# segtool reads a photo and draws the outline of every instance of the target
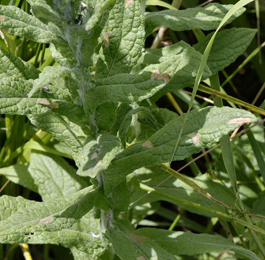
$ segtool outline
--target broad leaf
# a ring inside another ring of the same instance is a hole
[[[93,198],[95,191],[90,187],[82,190],[68,196],[49,200],[45,202],[40,202],[30,201],[20,197],[16,197],[2,196],[0,199],[1,209],[5,205],[9,205],[8,209],[1,211],[0,220],[0,239],[1,243],[19,242],[18,241],[27,243],[29,240],[34,239],[35,231],[39,236],[43,231],[56,232],[65,228],[69,228],[79,219],[90,211],[94,203]]]
[[[189,115],[183,132],[178,146],[173,157],[174,160],[179,160],[184,159],[194,153],[199,153],[203,148],[210,147],[219,141],[220,138],[225,134],[227,134],[243,124],[256,121],[256,117],[249,112],[242,110],[225,107],[221,108],[213,107],[209,107],[199,110],[193,110]],[[133,145],[120,153],[110,166],[104,173],[105,187],[109,193],[113,187],[123,181],[126,175],[141,167],[145,166],[145,167],[167,162],[171,160],[173,151],[175,147],[176,140],[182,125],[182,121],[185,115],[185,114],[176,119],[171,121],[147,140],[146,142]]]
[[[0,239],[1,243],[13,243],[22,242],[32,244],[51,244],[62,245],[75,251],[79,251],[81,255],[86,254],[95,259],[102,254],[105,250],[101,233],[100,225],[100,221],[93,218],[93,213],[87,213],[91,208],[93,201],[93,192],[91,188],[88,188],[64,198],[56,199],[52,199],[44,203],[26,200],[20,197],[15,198],[6,196],[1,197],[0,202],[1,206],[9,204],[10,208],[3,211],[0,216]]]
[[[261,260],[257,255],[241,246],[235,244],[230,240],[220,236],[215,235],[203,234],[195,234],[187,232],[174,232],[163,230],[146,228],[144,229],[140,229],[134,232],[136,235],[151,238],[151,239],[169,252],[176,255],[196,255],[205,253],[216,252],[223,252],[229,250],[236,252],[238,256],[251,260]]]
[[[145,260],[168,259],[172,260],[176,259],[173,254],[160,247],[157,243],[145,236],[136,235],[135,233],[128,223],[125,224],[120,222],[107,229],[106,234],[113,246],[116,254],[118,255],[121,260],[133,260],[138,259]]]
[[[131,197],[132,202],[134,202],[141,198],[139,203],[156,202],[154,201],[164,200],[172,203],[184,209],[194,213],[210,217],[216,217],[215,211],[225,213],[227,212],[223,205],[217,203],[196,191],[192,186],[186,184],[172,176],[169,180],[169,174],[158,167],[153,167],[151,168],[142,168],[135,171],[138,180],[142,183],[151,187],[156,187],[159,183],[159,187],[155,188],[158,193],[152,193],[147,196],[142,198],[147,192],[136,187]],[[217,200],[233,208],[236,200],[232,192],[218,181],[214,181],[205,175],[189,179],[196,184],[202,189],[208,193]]]
[[[203,30],[212,30],[217,28],[222,20],[226,14],[234,5],[222,5],[217,3],[213,3],[207,5],[204,7],[189,8],[185,10],[167,10],[156,12],[147,13],[145,17],[146,33],[147,35],[151,34],[154,29],[161,26],[166,26],[173,30],[180,31],[189,30],[199,28]],[[231,17],[227,23],[231,22],[245,11],[245,8],[242,8]]]
[[[39,73],[40,73],[35,67],[30,64],[23,61],[19,58],[6,51],[1,47],[0,48],[0,70],[1,80],[3,76],[4,77],[16,76],[17,77],[15,78],[28,80],[29,79],[33,79],[37,78]]]
[[[46,43],[53,41],[58,33],[58,29],[51,24],[49,26],[44,24],[34,16],[31,16],[22,10],[16,7],[12,6],[6,6],[0,5],[0,28],[5,29],[8,33],[19,36],[23,37],[27,37],[27,38],[37,42]]]
[[[94,111],[98,105],[107,102],[122,102],[129,103],[140,102],[152,97],[158,92],[155,99],[168,92],[170,88],[176,89],[187,86],[193,83],[197,72],[202,55],[196,51],[189,45],[183,42],[161,49],[148,51],[144,56],[143,61],[143,65],[146,66],[142,71],[136,74],[127,74],[123,73],[114,75],[109,77],[96,80],[95,84],[96,86],[88,91],[85,97],[84,105],[86,113],[90,116]],[[206,67],[205,73],[205,77],[209,77],[211,74],[210,70]],[[163,89],[166,84],[167,84],[167,88]]]
[[[144,54],[143,63],[145,65],[156,64],[157,69],[161,72],[165,71],[169,75],[169,79],[167,81],[167,85],[152,97],[153,102],[163,95],[171,91],[175,91],[178,89],[189,86],[193,84],[202,58],[201,54],[188,44],[182,41],[177,43],[160,49],[153,49],[147,50],[145,56]],[[203,75],[204,79],[209,77],[213,74],[206,65]],[[156,77],[161,77],[161,74]],[[154,69],[156,67],[153,65]]]
[[[38,192],[38,188],[34,182],[34,180],[31,175],[28,169],[28,166],[20,164],[16,164],[8,167],[0,168],[0,174],[4,176],[11,181],[15,183],[25,187],[35,192]]]
[[[256,33],[256,29],[240,28],[233,28],[229,29],[219,32],[216,37],[214,44],[212,48],[208,59],[207,64],[213,74],[215,74],[229,65],[237,59],[246,49],[251,42]],[[202,53],[204,52],[206,46],[213,34],[211,33],[198,43],[193,46],[196,50]]]
[[[34,183],[38,186],[38,191],[44,201],[54,198],[65,197],[84,188],[88,186],[88,183],[82,178],[76,175],[76,170],[60,157],[58,156],[53,156],[38,152],[39,153],[33,152],[31,153],[29,170],[33,179],[34,179]]]
[[[105,31],[103,49],[103,53],[100,57],[96,69],[96,78],[111,76],[120,73],[130,73],[131,69],[137,64],[142,52],[144,45],[144,22],[142,4],[140,0],[134,1],[129,1],[125,3],[125,9],[123,0],[118,0],[113,8],[110,12],[108,22],[104,30]]]
[[[87,140],[84,146],[75,157],[76,158],[76,162],[79,168],[78,173],[79,175],[84,176],[94,177],[101,171],[107,169],[109,165],[116,155],[121,152],[121,145],[117,137],[112,135],[104,134],[100,134],[96,140],[92,138],[91,140]]]

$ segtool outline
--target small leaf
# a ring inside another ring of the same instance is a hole
[[[82,111],[82,107],[75,106],[72,104],[66,104],[68,103],[60,104],[59,102],[59,107],[56,111],[60,113],[55,113],[49,108],[47,112],[40,114],[27,115],[31,122],[31,123],[37,126],[43,130],[51,134],[53,137],[67,145],[71,150],[73,156],[78,150],[78,149],[82,148],[86,137],[86,134],[80,126],[85,123],[86,119]],[[71,120],[76,120],[79,122],[74,122]],[[81,124],[82,120],[84,122]],[[88,130],[84,128],[84,130]],[[62,115],[59,114],[62,113]]]
[[[170,110],[161,108],[156,108],[158,109],[153,109],[147,112],[145,111],[140,111],[138,114],[138,120],[141,124],[141,132],[139,138],[138,136],[138,141],[145,140],[149,139],[151,135],[152,135],[161,128],[172,120],[178,117],[178,115]]]

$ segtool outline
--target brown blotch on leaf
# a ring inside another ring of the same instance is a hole
[[[194,133],[189,134],[188,136],[192,138],[193,143],[196,144],[201,142],[201,135],[197,133],[194,132]]]
[[[109,40],[109,36],[108,32],[105,32],[104,37],[104,43],[106,47],[109,47],[109,43],[110,45]]]
[[[138,244],[140,244],[144,243],[144,242],[146,239],[146,237],[135,235],[134,233],[130,232],[129,233],[130,238],[134,241],[132,242],[134,242]]]
[[[167,71],[163,72],[165,73],[160,74],[159,70],[157,70],[159,69],[155,70],[152,72],[151,79],[153,79],[164,80],[167,84],[170,80],[170,79]]]
[[[59,104],[58,103],[50,102],[50,101],[46,99],[43,99],[38,102],[43,105],[50,106],[52,108],[58,108],[59,106]]]
[[[142,144],[143,147],[148,148],[152,148],[153,146],[152,142],[149,140],[148,140]]]
[[[98,156],[98,154],[96,152],[92,154],[91,159],[92,160],[97,158]]]
[[[102,165],[102,162],[100,161],[99,160],[95,166],[96,167],[98,167]]]
[[[168,73],[166,70],[164,73],[158,76],[159,81],[160,79],[164,79],[167,84],[170,80],[168,74]]]
[[[125,8],[129,8],[128,7],[131,3],[133,0],[126,0],[125,3]]]
[[[228,124],[239,124],[241,126],[246,123],[251,123],[252,121],[252,119],[250,118],[237,118],[229,120]]]
[[[52,216],[48,216],[50,217],[47,217],[43,219],[42,218],[39,222],[43,224],[46,224],[47,225],[52,223],[54,219]]]
[[[4,16],[0,16],[0,21],[2,21],[0,22],[5,21],[5,17]]]
[[[52,108],[59,108],[59,104],[58,103],[50,102],[51,109]]]
[[[50,105],[50,103],[47,99],[43,99],[39,101],[40,104],[45,105]]]
[[[151,79],[153,79],[157,78],[160,74],[159,70],[157,70],[159,69],[155,70],[152,72]]]

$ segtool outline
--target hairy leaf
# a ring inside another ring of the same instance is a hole
[[[172,260],[176,259],[172,253],[170,253],[161,247],[156,243],[152,240],[145,236],[136,235],[130,226],[120,222],[116,225],[108,229],[106,234],[109,239],[113,245],[115,251],[121,260],[133,260],[138,259],[144,260],[167,259],[172,259]]]
[[[251,42],[256,33],[256,29],[240,28],[232,28],[219,32],[216,37],[208,59],[207,64],[213,74],[215,74],[229,65],[237,59],[246,49]],[[198,43],[193,46],[196,50],[202,53],[204,52],[205,48],[213,34],[211,33]]]
[[[221,108],[213,107],[209,107],[199,110],[193,110],[189,115],[178,146],[173,157],[174,160],[179,160],[184,159],[194,153],[197,153],[204,148],[213,146],[221,137],[245,123],[249,123],[255,121],[256,117],[249,112],[242,110],[225,107]],[[185,115],[184,113],[183,115],[176,119],[171,121],[147,140],[143,143],[135,144],[128,148],[118,155],[104,174],[105,184],[105,188],[109,191],[118,184],[123,181],[126,175],[138,168],[154,165],[167,162],[171,160],[177,137],[182,125],[182,121]]]
[[[55,39],[58,32],[57,28],[51,25],[49,26],[44,24],[39,20],[36,17],[28,15],[27,13],[20,9],[16,7],[12,6],[6,6],[0,5],[0,28],[5,29],[8,33],[19,36],[28,38],[34,41],[42,43],[47,43],[52,41]]]
[[[105,31],[104,36],[103,53],[100,58],[96,67],[96,78],[107,77],[120,73],[130,73],[131,69],[137,64],[142,52],[144,45],[144,21],[141,1],[140,0],[128,2],[124,9],[124,0],[118,0],[111,11],[109,17],[108,22],[104,30]]]
[[[213,3],[207,5],[204,7],[189,8],[185,10],[167,10],[156,12],[147,13],[145,17],[146,33],[148,35],[152,33],[155,28],[163,25],[168,27],[173,30],[179,31],[188,30],[199,28],[203,30],[212,30],[217,28],[222,20],[226,14],[234,5],[222,5],[217,3]],[[226,24],[231,22],[245,11],[245,8],[242,8],[232,16]]]
[[[187,232],[175,232],[163,230],[156,229],[144,228],[145,229],[140,229],[134,232],[136,235],[143,236],[150,238],[157,243],[163,248],[175,255],[195,255],[212,252],[223,252],[229,250],[236,252],[239,256],[245,259],[254,260],[260,260],[260,258],[254,253],[248,250],[241,246],[235,244],[230,240],[220,236],[215,235],[203,234],[195,234]]]

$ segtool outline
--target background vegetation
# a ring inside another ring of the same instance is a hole
[[[83,1],[57,1],[23,1],[0,1],[1,56],[0,60],[0,172],[1,176],[0,259],[127,259],[265,259],[265,215],[264,204],[265,152],[263,118],[264,114],[265,62],[264,52],[265,40],[265,1],[206,1],[188,0],[168,2],[146,0],[144,17],[141,4],[132,6],[131,1],[125,1],[125,9],[122,1]],[[211,2],[231,6],[219,16],[208,11],[202,12],[206,18],[194,22],[192,8],[200,6],[205,7]],[[187,15],[166,24],[164,10],[188,10]],[[245,12],[239,7],[232,11],[229,22],[222,20],[235,3],[245,5]],[[4,9],[10,5],[15,6],[29,15],[33,13],[39,19],[33,20],[16,9]],[[211,47],[211,39],[222,21],[227,23],[221,27]],[[116,47],[124,55],[116,59],[112,52]],[[117,44],[110,31],[121,37]],[[87,43],[78,49],[80,42]]]

